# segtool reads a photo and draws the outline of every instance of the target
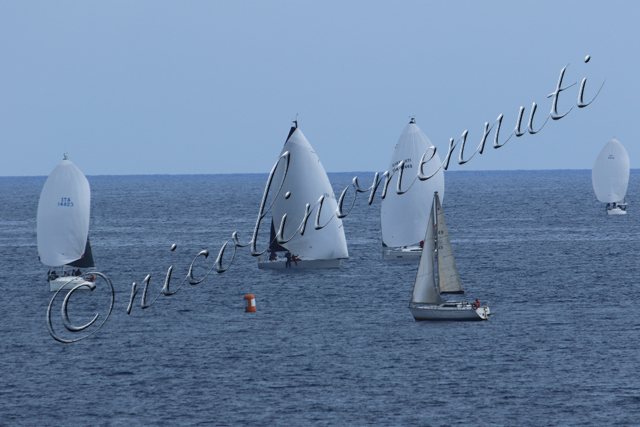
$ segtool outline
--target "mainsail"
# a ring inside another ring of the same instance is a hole
[[[269,248],[269,252],[278,252],[287,251],[287,249],[279,244],[277,243],[276,234],[274,223],[272,218],[271,225],[270,238],[269,242],[270,242]]]
[[[424,243],[413,291],[411,303],[434,304],[441,304],[444,302],[436,288],[434,266],[434,253],[435,241],[434,228],[433,205],[432,205],[426,229],[426,234],[424,237]]]
[[[37,239],[39,256],[42,263],[49,266],[56,266],[67,265],[82,258],[88,245],[88,236],[90,213],[90,188],[87,179],[77,167],[65,157],[54,169],[46,181],[42,190],[39,201],[37,215]]]
[[[336,259],[349,258],[342,221],[335,214],[337,204],[332,187],[324,169],[318,157],[296,123],[291,129],[286,142],[282,150],[281,155],[287,150],[290,154],[289,167],[281,190],[274,201],[272,208],[274,230],[279,230],[283,215],[287,214],[282,238],[288,239],[295,233],[295,237],[281,245],[296,255],[311,259]],[[309,219],[303,236],[300,232],[300,225],[304,218],[306,203],[312,208],[323,194],[325,196],[320,217],[320,225],[324,227],[316,231],[314,224],[318,206],[316,206]],[[282,180],[284,169],[281,164],[275,172],[272,185],[277,189]]]
[[[409,186],[419,172],[420,161],[425,152],[433,147],[430,141],[416,124],[413,118],[401,134],[390,162],[389,173],[395,172],[390,183],[385,197],[381,203],[381,225],[383,245],[390,247],[398,247],[416,244],[423,238],[429,213],[427,208],[436,190],[443,198],[444,192],[444,175],[441,168],[431,179],[423,181],[416,179],[410,190],[401,195],[397,195],[396,188],[399,161],[404,161],[404,169],[402,183],[403,190]],[[435,172],[441,165],[440,157],[436,153],[433,158],[423,166],[423,173],[429,175]],[[429,159],[431,151],[425,159]]]
[[[436,193],[435,198],[437,217],[436,215],[437,233],[437,250],[438,282],[439,288],[441,293],[452,294],[464,294],[454,256],[448,232],[446,225],[442,208],[438,195]]]
[[[592,182],[595,194],[599,201],[605,203],[624,202],[628,185],[630,168],[629,157],[623,145],[614,138],[607,143],[596,159],[592,172]]]
[[[85,268],[91,268],[95,267],[95,265],[93,257],[89,238],[88,237],[86,242],[84,255],[79,259],[71,263],[67,264],[72,267]]]

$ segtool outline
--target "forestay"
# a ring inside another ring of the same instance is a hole
[[[607,203],[620,202],[625,199],[628,184],[630,168],[629,157],[623,145],[615,139],[611,139],[605,146],[596,159],[592,172],[592,184],[597,198],[600,202]]]
[[[325,195],[320,218],[320,225],[325,225],[323,229],[315,230],[314,226],[318,205],[313,211],[308,221],[304,235],[300,235],[300,231],[290,241],[281,245],[296,255],[311,259],[335,259],[348,258],[348,251],[342,222],[335,214],[337,204],[332,187],[324,169],[317,155],[299,128],[291,128],[290,134],[281,152],[289,151],[290,155],[289,167],[281,190],[273,204],[272,211],[275,230],[279,229],[283,215],[287,214],[283,235],[285,239],[290,238],[297,230],[304,218],[305,207],[308,202],[312,208],[321,196]],[[272,187],[275,193],[281,181],[285,169],[281,164],[274,175]],[[291,193],[289,198],[285,198],[287,193]]]
[[[90,189],[88,181],[79,169],[70,161],[65,159],[56,166],[46,181],[40,196],[37,214],[37,233],[38,251],[41,262],[49,266],[59,266],[69,264],[81,258],[84,254],[88,236],[90,213]]]
[[[402,190],[406,190],[419,172],[420,162],[424,153],[433,146],[427,137],[412,119],[402,132],[392,156],[388,171],[395,173],[390,183],[385,197],[381,203],[381,223],[383,246],[396,247],[416,244],[422,239],[425,233],[425,228],[429,214],[428,207],[436,190],[443,198],[444,192],[444,176],[442,168],[430,179],[423,181],[417,179],[409,191],[401,195],[397,194],[396,190],[399,162],[404,161],[404,170],[402,182]],[[434,158],[423,166],[423,173],[427,175],[433,174],[440,165],[440,158],[436,153]],[[429,159],[431,152],[429,152],[425,160]]]

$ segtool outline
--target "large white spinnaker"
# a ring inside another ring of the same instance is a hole
[[[278,231],[284,214],[287,214],[283,235],[284,239],[289,239],[293,233],[298,233],[290,241],[281,245],[294,254],[309,259],[341,259],[348,258],[348,251],[342,222],[335,214],[337,204],[331,184],[323,167],[317,155],[297,125],[291,129],[288,139],[282,150],[281,155],[287,150],[290,154],[289,167],[281,190],[274,202],[272,208],[274,227]],[[312,211],[303,236],[297,230],[304,218],[306,203],[310,204],[312,208],[323,194],[325,196],[320,217],[320,225],[325,225],[322,229],[316,230],[314,226],[318,206]],[[284,161],[282,160],[273,178],[271,191],[275,194],[282,179],[284,171]]]
[[[434,260],[435,238],[434,227],[433,206],[432,204],[424,238],[424,243],[414,286],[411,303],[440,304],[444,302],[439,293],[436,287],[435,281]]]
[[[400,161],[404,161],[404,169],[402,183],[403,190],[409,186],[418,173],[421,159],[424,153],[433,146],[421,129],[416,124],[413,118],[404,129],[395,148],[388,171],[395,172],[390,183],[385,197],[381,203],[381,225],[383,245],[387,247],[397,247],[417,244],[424,236],[431,203],[435,190],[444,198],[444,176],[442,168],[431,178],[424,181],[416,180],[411,189],[399,196],[396,191],[397,179],[399,173],[397,169]],[[439,157],[436,153],[433,158],[423,166],[423,174],[430,175],[442,165]],[[429,158],[431,151],[425,159]]]
[[[42,263],[49,266],[58,266],[67,265],[81,258],[84,254],[87,243],[90,215],[90,189],[88,181],[81,171],[71,162],[71,161],[64,159],[54,169],[46,181],[40,196],[37,214],[37,239],[39,256]]]
[[[597,198],[600,202],[605,203],[622,202],[625,198],[628,185],[630,168],[629,157],[623,145],[614,138],[606,144],[596,159],[592,172],[592,184]]]

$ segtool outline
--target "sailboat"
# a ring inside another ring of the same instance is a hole
[[[425,229],[429,213],[427,209],[435,191],[444,196],[444,176],[442,168],[431,178],[424,181],[416,180],[413,185],[405,194],[397,195],[396,186],[399,162],[404,161],[402,188],[406,189],[418,173],[421,160],[426,151],[434,147],[416,123],[415,118],[411,118],[409,123],[402,132],[390,161],[389,173],[395,172],[387,191],[386,196],[381,203],[381,223],[383,250],[383,259],[387,260],[410,259],[419,259],[422,252],[420,242],[425,234]],[[436,153],[433,158],[423,166],[423,173],[427,175],[433,174],[440,165],[440,158]]]
[[[257,267],[274,269],[288,268],[339,268],[341,259],[349,258],[342,220],[335,215],[337,204],[331,184],[318,157],[300,129],[296,119],[293,123],[281,154],[288,151],[290,155],[289,166],[282,187],[272,204],[271,244],[268,255],[259,257]],[[300,225],[304,218],[306,204],[315,205],[319,198],[325,196],[320,217],[320,224],[323,228],[316,230],[313,224],[318,205],[302,235],[300,232]],[[277,244],[276,230],[280,230],[283,214],[287,215],[282,235],[285,240],[292,238],[287,243]],[[273,178],[273,183],[281,183],[285,168],[278,168]],[[292,260],[287,262],[287,256]]]
[[[450,320],[473,321],[488,320],[490,313],[489,306],[482,306],[478,300],[471,304],[466,301],[444,301],[441,294],[454,293],[464,293],[455,261],[440,201],[437,193],[435,191],[426,231],[419,265],[409,309],[416,320]],[[436,212],[436,219],[434,224],[434,207]],[[434,267],[434,262],[437,262],[437,270]],[[437,283],[435,275],[436,270],[437,272]],[[437,259],[435,257],[437,246]]]
[[[63,267],[59,274],[53,269],[49,269],[48,280],[50,291],[57,291],[61,289],[69,290],[80,284],[91,284],[91,277],[72,275],[77,269],[94,267],[94,262],[88,235],[90,215],[90,189],[88,181],[83,174],[65,155],[63,160],[57,165],[46,180],[39,199],[37,215],[37,239],[39,259],[44,265],[52,267]],[[67,267],[73,267],[72,274],[67,271]]]
[[[627,203],[626,200],[626,193],[628,185],[630,169],[629,157],[623,145],[614,138],[606,144],[596,159],[592,172],[592,182],[595,194],[598,200],[603,203],[607,203],[606,208],[608,215],[621,215],[626,214]]]

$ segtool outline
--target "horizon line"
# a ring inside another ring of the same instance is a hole
[[[100,174],[96,175],[86,174],[87,177],[111,177],[142,176],[200,176],[223,175],[268,175],[270,172],[238,172],[234,173],[197,173],[193,174],[185,173],[177,173],[173,174],[169,173],[130,174]],[[448,173],[490,172],[523,172],[546,171],[589,171],[593,169],[586,169],[574,168],[572,169],[496,169],[486,170],[482,169],[460,170],[444,171]],[[48,177],[48,175],[0,175],[0,178],[33,178]],[[341,171],[339,172],[326,172],[329,174],[342,174],[377,173],[385,173],[378,171]],[[630,168],[630,171],[640,170],[640,168]]]

